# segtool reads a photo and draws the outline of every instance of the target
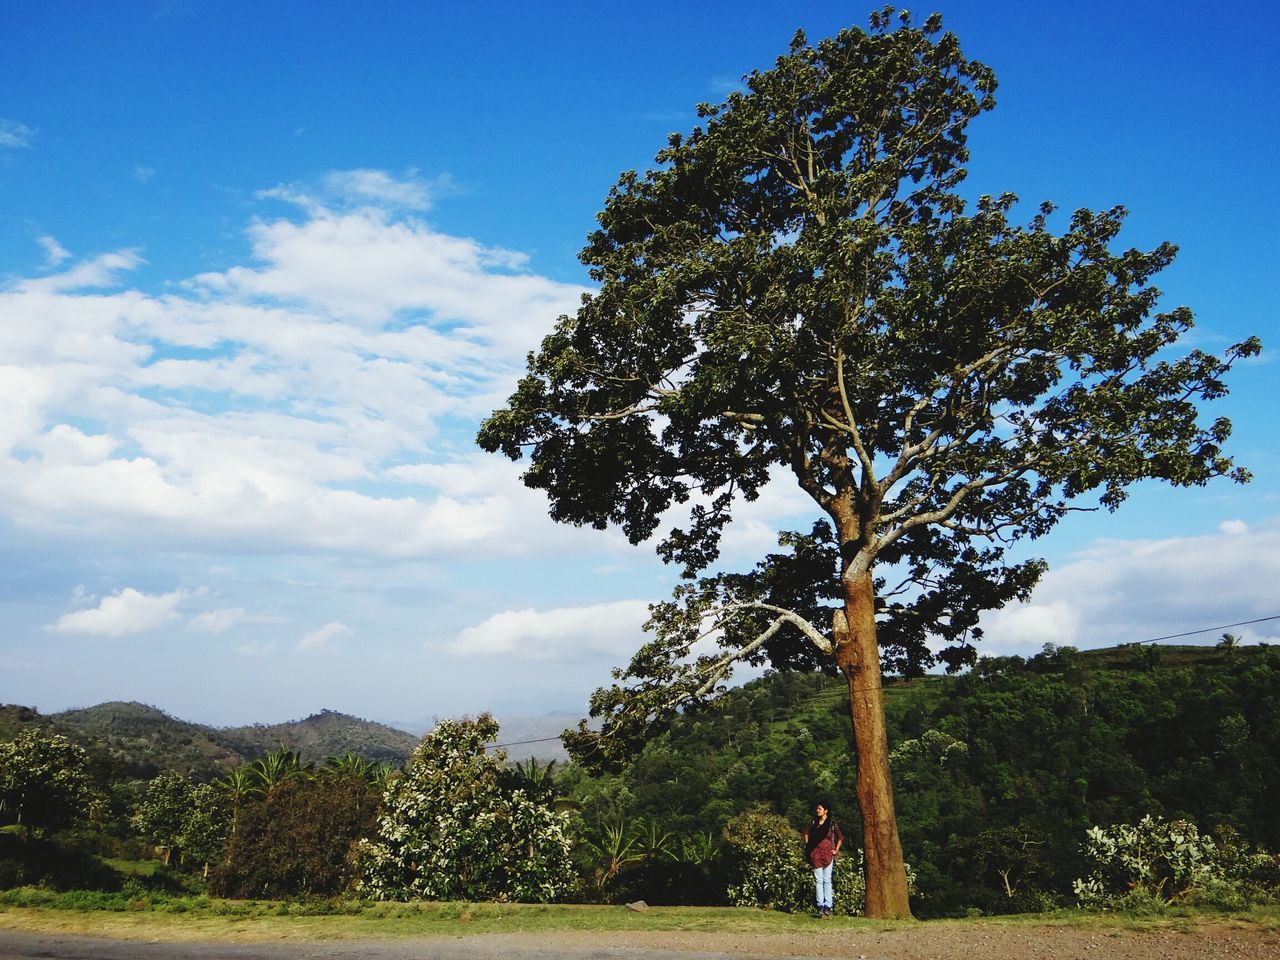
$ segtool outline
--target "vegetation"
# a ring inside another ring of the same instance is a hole
[[[636,544],[649,539],[680,504],[689,518],[659,541],[658,553],[686,577],[671,601],[653,607],[652,638],[591,702],[603,730],[582,729],[570,747],[589,762],[619,762],[680,707],[719,696],[735,664],[768,662],[780,669],[840,671],[849,687],[857,799],[867,866],[867,913],[880,918],[909,915],[907,880],[895,808],[882,694],[881,659],[912,676],[940,661],[952,670],[974,662],[979,613],[1027,595],[1043,569],[1041,562],[1007,563],[1008,543],[1045,534],[1080,501],[1115,509],[1139,479],[1199,486],[1216,477],[1249,478],[1223,452],[1230,422],[1201,423],[1199,406],[1222,396],[1229,367],[1261,349],[1251,338],[1215,356],[1182,345],[1194,322],[1186,307],[1160,313],[1154,279],[1174,259],[1175,247],[1117,250],[1125,210],[1079,211],[1059,223],[1049,202],[1021,224],[1014,195],[965,200],[968,123],[994,107],[995,75],[967,57],[936,14],[917,26],[889,8],[872,15],[870,31],[852,28],[813,45],[800,33],[772,70],[751,73],[723,104],[698,108],[703,125],[671,136],[648,173],[621,175],[581,256],[599,287],[545,338],[508,403],[481,426],[480,445],[527,463],[524,482],[547,493],[554,520],[618,527]],[[792,482],[809,497],[822,519],[808,530],[786,532],[753,571],[710,574],[736,505],[755,499],[769,482]],[[710,635],[721,650],[699,656],[693,650]]]
[[[168,911],[213,896],[320,905],[352,897],[508,899],[759,906],[808,913],[813,881],[800,856],[799,829],[810,817],[813,797],[839,795],[855,779],[847,746],[847,687],[837,678],[780,671],[732,690],[711,707],[686,711],[618,771],[598,773],[534,761],[511,763],[485,749],[498,735],[492,719],[444,722],[424,740],[404,772],[348,754],[312,764],[281,748],[204,782],[175,771],[147,780],[111,779],[122,773],[56,735],[26,726],[16,740],[1,742],[0,889],[14,889],[7,902],[93,905],[148,903]],[[1133,647],[1084,652],[1051,646],[1033,658],[984,658],[968,674],[892,680],[886,688],[886,715],[914,913],[927,917],[1033,912],[1079,905],[1153,915],[1193,907],[1239,911],[1280,897],[1280,833],[1270,801],[1280,785],[1280,648],[1164,647],[1154,666]],[[836,871],[836,910],[855,915],[864,909],[856,810],[835,809],[847,837]],[[19,818],[14,784],[64,797]]]
[[[542,902],[562,899],[574,889],[566,816],[555,811],[539,793],[508,786],[501,774],[502,756],[488,755],[485,748],[496,740],[499,726],[488,714],[473,721],[442,721],[423,741],[400,776],[389,782],[374,836],[361,849],[364,871],[363,891],[382,899],[509,899]],[[526,770],[516,781],[538,779]]]

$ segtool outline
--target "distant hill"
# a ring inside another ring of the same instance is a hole
[[[134,702],[108,702],[94,706],[49,715],[52,722],[79,742],[105,752],[118,761],[134,776],[150,778],[164,771],[176,771],[202,778],[217,776],[244,761],[244,756],[226,743],[214,728],[179,720],[152,706]]]
[[[298,753],[305,762],[322,760],[326,757],[354,753],[372,761],[402,763],[412,752],[421,738],[404,731],[379,723],[360,719],[338,712],[326,709],[304,719],[281,724],[245,726],[218,731],[222,740],[243,756],[253,757],[284,747]]]
[[[43,716],[33,708],[16,705],[0,705],[0,741],[14,738],[27,728],[64,734],[126,776],[147,780],[164,771],[176,771],[201,779],[218,778],[232,768],[281,747],[295,751],[307,762],[352,752],[372,761],[404,762],[420,739],[401,730],[329,710],[289,723],[220,729],[177,719],[154,706],[133,702],[109,702]]]

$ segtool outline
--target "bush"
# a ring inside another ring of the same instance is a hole
[[[119,874],[79,843],[73,835],[58,834],[39,836],[0,832],[0,889],[37,884],[60,890],[89,887],[105,890],[116,890],[120,884]]]
[[[508,899],[544,902],[564,898],[575,886],[565,814],[554,810],[545,798],[531,797],[525,790],[505,788],[500,775],[501,755],[487,755],[486,746],[497,738],[498,724],[487,714],[475,720],[442,721],[424,738],[402,773],[388,783],[374,838],[360,845],[363,864],[362,891],[380,899]]]
[[[314,779],[293,778],[280,782],[269,795],[245,804],[240,810],[234,833],[228,836],[223,860],[210,873],[210,888],[216,895],[240,898],[283,898],[297,896],[329,896],[347,891],[359,877],[354,858],[354,844],[372,828],[377,802],[376,794],[362,777],[327,776]]]
[[[1166,821],[1147,815],[1137,825],[1119,824],[1107,829],[1089,828],[1084,850],[1095,866],[1089,877],[1074,881],[1075,894],[1082,906],[1155,914],[1172,902],[1230,910],[1242,909],[1256,902],[1273,901],[1280,890],[1280,858],[1250,849],[1230,830],[1220,829],[1217,841],[1200,833],[1194,824],[1186,821]]]
[[[730,850],[730,882],[727,892],[729,902],[734,905],[767,907],[794,912],[807,912],[815,906],[815,885],[813,871],[804,857],[800,835],[784,817],[755,809],[744,813],[727,822],[724,831],[724,839]],[[865,907],[865,886],[861,849],[853,856],[847,849],[835,862],[833,874],[834,910],[839,914],[860,915]]]

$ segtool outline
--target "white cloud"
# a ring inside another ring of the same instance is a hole
[[[258,191],[256,195],[259,199],[272,199],[293,205],[312,215],[324,215],[330,208],[343,210],[376,208],[381,210],[422,212],[430,209],[437,194],[452,191],[453,183],[449,176],[443,175],[425,181],[416,170],[410,170],[398,178],[382,170],[364,168],[329,172],[314,184],[289,183]]]
[[[73,256],[54,237],[46,235],[37,238],[37,242],[45,252],[45,268],[52,268]]]
[[[353,635],[352,629],[340,622],[330,622],[305,634],[297,644],[297,650],[311,650],[326,647],[336,640],[342,639]]]
[[[322,190],[383,203],[336,212],[310,196],[307,217],[253,223],[254,262],[203,275],[160,296],[120,285],[144,261],[137,250],[120,250],[75,263],[52,275],[21,279],[0,290],[0,358],[0,472],[0,516],[32,530],[74,536],[79,543],[120,538],[211,552],[333,550],[391,557],[522,552],[575,539],[573,530],[552,533],[544,502],[519,483],[512,465],[473,453],[474,423],[508,392],[529,350],[558,314],[574,309],[583,289],[527,273],[519,256],[435,231],[421,221],[388,212],[384,204],[420,205],[428,185],[367,170],[331,174]]]
[[[30,128],[23,124],[0,118],[0,148],[24,148],[30,146],[34,138],[34,131]]]
[[[203,612],[191,618],[188,623],[189,628],[196,631],[217,634],[223,634],[246,619],[246,611],[242,608],[226,608]]]
[[[629,600],[576,607],[566,607],[540,611],[532,609],[510,610],[493,615],[478,625],[462,630],[454,640],[441,645],[447,651],[460,656],[485,656],[500,655],[526,660],[579,660],[587,658],[611,658],[615,661],[629,657],[639,645],[643,624],[649,618],[647,601]]]
[[[78,291],[95,288],[113,287],[120,282],[119,274],[132,270],[145,262],[136,249],[125,249],[107,253],[76,265],[62,273],[21,282],[17,289],[23,293],[52,293]]]
[[[125,588],[117,593],[102,599],[98,606],[66,614],[47,629],[54,632],[117,637],[150,631],[179,618],[176,608],[186,595],[182,590],[162,595],[147,595],[133,588]]]
[[[1219,534],[1161,540],[1099,541],[1065,565],[1049,570],[1029,603],[1014,605],[983,617],[983,653],[1036,653],[1046,643],[1091,648],[1179,634],[1277,614],[1274,585],[1280,581],[1280,522],[1274,521],[1252,530],[1236,520],[1222,523]],[[1280,636],[1280,621],[1254,628],[1256,638]],[[1170,642],[1207,643],[1218,638],[1215,631]]]
[[[325,177],[324,184],[331,194],[357,202],[371,202],[403,207],[414,210],[427,210],[431,205],[431,188],[412,172],[404,179],[394,178],[384,171],[373,169],[358,169],[356,170],[332,172]]]
[[[234,648],[236,653],[242,656],[251,657],[262,657],[267,656],[275,652],[276,648],[276,643],[273,641],[262,643],[248,643],[239,645]]]
[[[139,183],[145,184],[150,181],[156,172],[155,168],[142,165],[135,165],[133,169],[133,178]]]

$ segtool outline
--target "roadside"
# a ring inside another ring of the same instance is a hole
[[[291,960],[455,960],[500,956],[507,960],[589,960],[624,957],[630,960],[763,960],[767,958],[850,958],[870,960],[986,960],[1280,960],[1280,923],[1231,919],[1058,923],[1000,919],[884,924],[862,920],[790,924],[781,929],[678,929],[679,919],[667,918],[672,929],[551,929],[473,933],[463,913],[448,929],[430,924],[352,924],[350,917],[234,919],[0,908],[0,960],[52,957],[92,960],[217,960],[221,958]]]

